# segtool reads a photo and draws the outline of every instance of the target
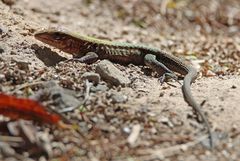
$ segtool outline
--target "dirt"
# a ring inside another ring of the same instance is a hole
[[[114,87],[101,80],[102,85],[108,86],[107,91],[90,92],[90,98],[83,113],[78,109],[65,114],[70,120],[74,120],[79,126],[85,137],[80,137],[63,130],[37,125],[37,133],[45,133],[51,136],[48,144],[51,150],[40,150],[33,152],[26,144],[24,149],[12,147],[18,155],[5,155],[1,150],[0,156],[1,160],[25,158],[35,160],[149,160],[153,159],[162,160],[239,160],[240,156],[240,116],[239,100],[240,90],[240,2],[236,0],[214,1],[198,1],[186,0],[176,1],[166,0],[162,1],[128,0],[119,1],[115,0],[79,0],[61,1],[27,0],[21,1],[9,0],[1,0],[0,5],[0,91],[10,94],[18,87],[27,82],[57,80],[62,87],[79,92],[80,94],[84,94],[84,82],[81,78],[82,73],[95,71],[95,64],[89,65],[76,62],[63,62],[52,64],[46,64],[44,56],[40,58],[35,48],[45,48],[44,54],[58,54],[66,58],[71,58],[66,54],[34,39],[34,33],[42,28],[59,27],[83,34],[105,39],[123,42],[141,43],[157,47],[184,59],[193,64],[199,71],[198,79],[192,85],[192,92],[197,102],[202,103],[202,107],[214,131],[224,135],[222,139],[218,140],[215,147],[211,150],[199,143],[190,146],[188,143],[198,139],[205,134],[203,125],[198,120],[191,107],[184,101],[180,85],[174,81],[160,85],[158,76],[145,67],[130,65],[126,66],[115,64],[132,82],[129,87]],[[127,103],[111,103],[111,94],[116,92],[128,97]],[[140,125],[141,129],[138,134],[134,145],[130,145],[127,140],[135,125]],[[13,95],[27,97],[26,91],[20,90]],[[40,89],[30,87],[32,95]],[[179,150],[173,151],[177,145],[183,145]],[[55,55],[51,57],[47,59],[55,59]],[[151,155],[157,151],[158,155]]]

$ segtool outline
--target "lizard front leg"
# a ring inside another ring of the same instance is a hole
[[[161,84],[162,83],[165,81],[166,77],[168,77],[172,78],[178,82],[179,83],[177,75],[166,66],[162,63],[160,62],[156,59],[156,55],[151,54],[147,54],[146,56],[145,54],[144,61],[145,65],[146,65],[155,71],[160,75],[161,75],[160,80]]]
[[[98,59],[98,55],[94,52],[88,52],[87,54],[79,58],[73,58],[66,61],[78,61],[82,63],[91,64],[97,61]]]

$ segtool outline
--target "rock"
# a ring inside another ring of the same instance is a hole
[[[213,140],[213,145],[214,147],[222,140],[226,139],[228,135],[227,134],[227,133],[217,131],[213,131],[215,132],[212,132]],[[211,147],[209,137],[206,137],[208,138],[203,138],[205,139],[201,140],[201,145],[203,145],[203,147],[210,149],[211,149]]]
[[[104,60],[100,62],[99,62],[96,67],[96,72],[99,73],[102,79],[111,84],[117,86],[121,85],[122,86],[126,86],[130,84],[132,82],[125,76],[126,75],[117,68],[109,61],[108,60]]]
[[[132,147],[134,147],[136,144],[137,140],[139,137],[141,129],[141,125],[139,124],[135,125],[132,127],[132,129],[131,134],[128,136],[127,141],[130,145]]]
[[[89,82],[93,82],[94,85],[97,85],[100,81],[100,75],[96,73],[92,72],[86,72],[80,77],[85,80],[87,79]]]
[[[100,91],[103,92],[108,90],[108,87],[105,85],[99,84],[96,86],[92,86],[90,90],[92,92],[96,92]]]
[[[129,127],[124,127],[123,130],[123,132],[127,133],[125,134],[130,134],[131,130]]]
[[[6,53],[6,46],[4,44],[0,43],[0,54],[4,53],[5,51]]]
[[[125,103],[127,100],[128,99],[127,96],[120,93],[117,93],[115,92],[111,94],[112,103]]]
[[[6,157],[13,156],[17,153],[15,151],[8,143],[0,142],[0,149],[1,155],[5,156]]]
[[[2,82],[7,81],[5,79],[5,75],[4,74],[0,74],[0,82]]]
[[[1,23],[0,25],[0,35],[3,35],[8,33],[8,31],[7,27],[2,25]]]
[[[53,102],[58,108],[56,110],[61,113],[64,112],[68,112],[73,110],[81,105],[82,103],[80,100],[75,97],[75,91],[69,90],[70,89],[65,89],[60,86],[55,82],[54,81],[50,81],[43,84],[44,88],[45,89],[40,90],[37,92],[32,96],[29,98],[36,100],[40,100],[42,96],[49,96],[50,98]]]
[[[19,69],[25,71],[29,71],[29,66],[28,66],[30,63],[26,61],[22,60],[17,60],[19,59],[12,58],[12,59],[17,65]]]

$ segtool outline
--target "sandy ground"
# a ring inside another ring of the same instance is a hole
[[[0,74],[7,69],[15,71],[15,62],[24,62],[28,64],[29,69],[28,73],[23,73],[23,78],[15,81],[1,81],[1,91],[8,93],[16,87],[27,82],[27,78],[32,75],[33,81],[38,79],[37,72],[44,71],[48,79],[71,79],[72,71],[79,71],[73,82],[78,83],[77,87],[82,88],[84,82],[77,80],[84,71],[94,71],[95,65],[85,65],[78,63],[61,64],[54,66],[46,66],[42,60],[37,57],[31,45],[45,46],[49,49],[67,57],[65,53],[61,52],[34,39],[33,34],[43,28],[54,27],[61,27],[84,34],[116,41],[136,43],[142,43],[161,48],[191,62],[200,72],[198,79],[192,84],[192,92],[197,102],[205,102],[202,108],[206,114],[213,129],[218,132],[227,136],[218,142],[213,151],[198,144],[186,150],[181,150],[169,156],[163,152],[162,156],[167,160],[239,160],[240,156],[240,116],[240,96],[240,44],[239,31],[240,3],[236,1],[225,1],[221,4],[217,2],[167,1],[162,2],[154,1],[143,1],[139,0],[131,1],[126,0],[122,1],[107,0],[103,1],[74,0],[64,1],[55,0],[47,1],[41,0],[5,1],[1,0],[0,5],[0,55],[1,65]],[[55,154],[50,157],[43,155],[32,156],[24,155],[29,159],[40,159],[45,160],[54,158],[70,160],[117,160],[121,156],[120,160],[151,160],[151,155],[143,156],[135,152],[140,149],[154,150],[184,144],[203,135],[202,125],[196,121],[196,116],[183,99],[180,86],[175,82],[165,83],[161,86],[156,76],[143,74],[144,67],[139,67],[132,65],[126,66],[116,65],[133,81],[130,87],[113,87],[106,92],[95,96],[103,103],[108,102],[105,96],[113,91],[119,91],[128,97],[127,103],[107,104],[107,108],[124,108],[128,114],[122,123],[122,113],[116,113],[114,116],[119,123],[109,122],[104,118],[102,122],[117,129],[132,126],[139,124],[142,130],[137,143],[133,148],[126,141],[127,135],[120,130],[115,130],[116,138],[110,134],[101,133],[94,138],[97,149],[93,150],[86,146],[73,146],[74,151],[66,157],[64,152]],[[93,100],[86,115],[91,116],[97,101]],[[189,136],[190,140],[174,141],[177,136]],[[14,161],[14,157],[1,155],[1,159],[12,158]],[[83,149],[88,152],[81,153],[79,149]],[[157,120],[155,123],[151,123],[150,119]],[[224,14],[218,14],[220,8]],[[93,135],[89,130],[86,135]],[[102,147],[104,143],[103,136],[106,142],[104,148]],[[164,141],[156,140],[158,136]],[[162,138],[173,138],[166,141]],[[142,120],[138,121],[134,115]],[[146,114],[140,112],[146,110]],[[64,145],[68,144],[67,140]],[[22,152],[18,153],[23,156]]]

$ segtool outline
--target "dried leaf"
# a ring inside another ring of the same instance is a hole
[[[21,119],[32,120],[43,123],[57,124],[60,120],[60,116],[56,114],[52,114],[47,111],[44,106],[43,106],[37,102],[29,99],[19,98],[15,98],[17,97],[7,95],[2,93],[0,93],[0,114],[1,114],[8,117],[12,119]]]

